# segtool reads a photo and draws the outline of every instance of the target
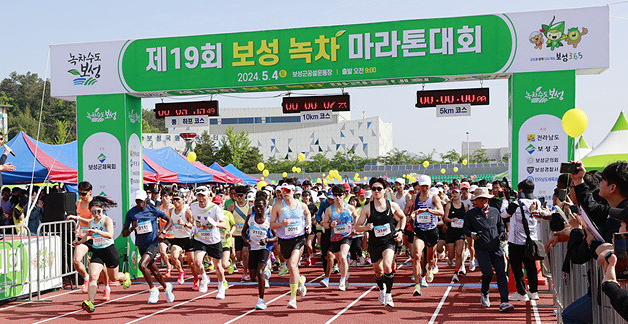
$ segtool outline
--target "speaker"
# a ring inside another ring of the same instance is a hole
[[[60,193],[52,193],[44,196],[43,199],[44,205],[43,209],[44,211],[42,221],[44,223],[49,222],[62,221],[65,219],[64,196]]]
[[[63,195],[64,209],[67,215],[77,215],[77,210],[76,206],[77,198],[77,194],[73,192],[64,192]]]

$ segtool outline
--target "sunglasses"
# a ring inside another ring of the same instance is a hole
[[[292,192],[291,190],[286,188],[282,188],[281,191],[283,193],[288,193]]]
[[[237,194],[238,197],[244,197],[247,195],[243,194]]]
[[[98,209],[96,210],[92,210],[89,212],[93,215],[96,215],[104,213],[103,212],[103,210],[102,209]]]
[[[336,197],[341,197],[345,194],[338,193],[332,194]]]
[[[79,192],[79,195],[82,196],[86,196],[89,192]]]
[[[382,187],[377,186],[379,187],[371,187],[371,190],[374,191],[380,191],[384,190],[384,188]]]
[[[173,199],[172,197],[173,201],[177,201],[183,199],[179,197],[174,197]]]

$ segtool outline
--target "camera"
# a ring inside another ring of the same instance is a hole
[[[570,162],[568,163],[561,163],[559,172],[562,174],[574,174],[578,173],[577,167],[578,169],[578,164],[574,162]]]

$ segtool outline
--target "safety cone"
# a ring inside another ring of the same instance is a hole
[[[512,270],[512,267],[509,266],[508,269],[509,274],[508,283],[508,289],[510,293],[516,292],[517,290],[515,282],[514,277]]]

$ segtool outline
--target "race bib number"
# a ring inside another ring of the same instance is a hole
[[[237,231],[240,232],[242,231],[244,224],[245,223],[237,223],[236,226]]]
[[[180,224],[175,224],[177,223],[173,224],[173,230],[179,232],[179,231],[183,231],[185,226],[184,226]]]
[[[199,237],[199,238],[208,240],[211,239],[212,235],[212,230],[210,229],[200,229],[198,233]],[[222,234],[221,235],[222,237]]]
[[[252,241],[258,242],[263,239],[266,239],[266,236],[267,232],[262,229],[252,228],[250,228],[249,233],[250,237]]]
[[[422,224],[427,224],[431,223],[432,219],[432,214],[428,212],[422,212],[424,213],[420,213],[416,216],[417,222],[417,223]]]
[[[298,235],[300,232],[301,226],[300,228],[299,224],[292,224],[285,227],[285,234],[290,236],[293,235]]]
[[[374,232],[376,237],[383,237],[389,235],[391,232],[390,226],[389,224],[386,224],[382,225],[374,226]]]
[[[221,242],[226,242],[227,238],[226,236],[227,232],[226,231],[222,231],[221,229],[220,234],[221,238]]]
[[[106,239],[103,237],[97,234],[94,234],[93,237],[93,245],[97,246],[101,246],[105,244],[106,243]]]
[[[80,226],[80,236],[83,237],[87,235],[87,230],[90,228],[86,226]]]
[[[336,234],[343,235],[343,236],[347,235],[351,233],[351,225],[349,224],[343,224],[341,225],[336,225],[334,228],[335,235]]]
[[[463,228],[464,223],[464,219],[458,219],[458,221],[452,222],[451,225],[452,228]]]
[[[139,234],[145,234],[149,233],[153,231],[152,226],[152,222],[149,220],[145,221],[143,221],[138,223],[138,227],[136,229],[136,233]]]

